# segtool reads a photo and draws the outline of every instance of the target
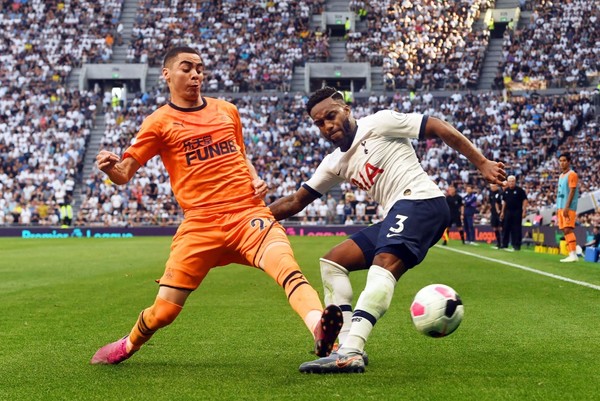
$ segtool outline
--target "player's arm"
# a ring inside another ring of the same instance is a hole
[[[569,190],[569,194],[566,202],[562,212],[564,217],[568,218],[569,214],[569,208],[574,197],[575,193],[575,187],[570,187]]]
[[[292,194],[279,199],[269,205],[271,211],[276,219],[277,220],[285,219],[296,214],[305,208],[309,204],[320,196],[312,192],[301,186],[296,192]]]
[[[112,182],[118,185],[122,185],[128,183],[141,166],[133,157],[127,157],[121,160],[119,156],[112,152],[101,150],[96,157],[96,161],[98,168],[108,176]]]
[[[568,217],[569,213],[568,213],[570,205],[574,198],[576,190],[577,182],[577,176],[573,173],[571,172],[568,179],[569,194],[568,195],[567,200],[563,209],[563,215],[564,217]]]
[[[450,147],[464,155],[468,160],[476,166],[486,180],[491,183],[502,185],[506,179],[506,174],[503,163],[489,160],[463,135],[455,128],[450,124],[437,118],[429,116],[426,123],[424,133],[426,138],[439,138]]]
[[[499,216],[502,211],[502,201],[498,202],[497,198],[494,203],[494,207]]]
[[[250,172],[252,179],[252,184],[255,190],[254,198],[262,198],[266,195],[268,188],[266,182],[259,177],[257,172],[250,160],[246,156],[246,163]]]
[[[500,216],[499,216],[502,221],[504,218],[507,203],[503,199],[502,203],[501,211],[500,212]]]

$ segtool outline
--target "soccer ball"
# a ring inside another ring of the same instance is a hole
[[[461,323],[464,313],[464,307],[461,299],[455,290],[448,286],[443,284],[431,284],[421,289],[415,296],[410,308],[410,311],[413,323],[418,331],[430,337],[443,337],[448,335],[455,331]]]

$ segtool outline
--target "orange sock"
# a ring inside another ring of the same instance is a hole
[[[142,345],[148,341],[157,330],[168,325],[174,321],[182,309],[182,306],[168,301],[162,298],[157,297],[154,304],[141,312],[135,325],[129,334],[127,351],[129,352],[138,350]]]
[[[565,235],[565,239],[567,243],[567,248],[569,252],[576,252],[576,237],[575,233],[571,232],[571,233]]]

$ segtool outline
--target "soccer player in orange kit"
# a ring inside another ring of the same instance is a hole
[[[304,321],[314,337],[316,355],[329,356],[343,322],[341,310],[333,305],[323,308],[317,293],[303,275],[295,259],[287,236],[262,199],[267,189],[266,183],[258,177],[255,169],[246,157],[240,118],[236,106],[225,101],[201,96],[201,86],[204,76],[204,66],[199,52],[189,47],[177,47],[168,51],[164,58],[162,74],[169,87],[170,101],[145,119],[133,145],[126,150],[122,159],[114,153],[101,150],[96,158],[98,167],[117,185],[128,183],[139,168],[156,155],[160,156],[169,174],[173,193],[186,215],[173,239],[170,253],[154,304],[140,313],[137,321],[128,335],[99,349],[91,360],[91,364],[117,364],[129,358],[159,329],[172,323],[181,311],[187,298],[200,284],[211,268],[235,263],[257,267],[269,274],[283,288],[292,307]]]

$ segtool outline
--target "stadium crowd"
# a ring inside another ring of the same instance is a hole
[[[387,0],[374,0],[376,1],[352,2],[351,9],[356,10],[362,8],[367,8],[367,30],[363,32],[358,31],[349,33],[346,48],[348,61],[357,62],[361,61],[383,66],[384,80],[387,90],[404,89],[427,91],[437,89],[462,90],[476,86],[489,38],[489,31],[485,29],[474,30],[474,22],[479,18],[481,10],[488,6],[488,1],[480,0],[453,2],[430,0],[417,3],[408,1],[394,2]]]
[[[99,2],[87,1],[66,2],[58,0],[26,0],[16,1],[2,1],[0,12],[0,54],[3,88],[6,83],[23,87],[43,89],[56,86],[66,82],[66,78],[74,67],[80,66],[84,63],[108,63],[112,56],[112,50],[122,6],[122,0],[112,0]]]
[[[574,0],[566,2],[543,0],[539,0],[533,4],[533,10],[529,20],[522,29],[506,30],[504,35],[503,52],[503,61],[500,66],[506,87],[521,85],[528,88],[534,85],[541,87],[575,87],[588,86],[597,75],[600,62],[600,29],[598,22],[600,18],[600,9],[596,3],[585,0]]]
[[[31,224],[54,225],[59,224],[59,206],[70,202],[77,181],[83,166],[83,158],[96,110],[95,94],[91,92],[68,91],[63,88],[41,91],[33,97],[30,91],[10,86],[0,97],[0,194],[0,224]]]
[[[248,2],[239,0],[223,2],[218,5],[211,1],[191,2],[144,0],[139,2],[138,13],[133,30],[133,36],[127,58],[129,62],[147,63],[151,66],[159,66],[166,48],[177,45],[188,45],[194,43],[205,56],[204,61],[207,71],[205,92],[240,92],[270,90],[289,91],[294,67],[307,61],[325,61],[328,57],[328,36],[318,31],[312,31],[309,27],[312,15],[321,12],[324,0],[261,2],[249,6]]]
[[[449,98],[436,99],[428,93],[412,98],[397,91],[393,96],[380,95],[356,100],[353,109],[357,118],[387,107],[405,112],[420,112],[451,121],[489,157],[507,162],[509,172],[517,176],[529,196],[530,214],[535,214],[543,207],[553,204],[558,168],[555,158],[557,152],[578,149],[575,166],[582,178],[582,192],[600,190],[600,181],[593,171],[599,167],[595,149],[598,144],[598,127],[593,119],[592,92],[582,91],[568,96],[523,96],[504,99],[501,94],[491,92],[485,94],[455,93]],[[291,193],[309,178],[324,155],[314,150],[328,146],[304,112],[305,95],[299,94],[280,97],[273,95],[250,95],[230,100],[237,105],[244,127],[247,151],[261,176],[269,184],[268,203]],[[77,218],[80,224],[136,225],[141,224],[172,224],[182,217],[171,199],[168,178],[155,159],[147,165],[131,185],[120,187],[112,185],[98,170],[86,180],[86,196]],[[468,183],[479,189],[480,211],[478,222],[487,217],[487,186],[469,164],[450,148],[434,141],[414,142],[424,168],[443,190],[453,184],[462,193]],[[324,224],[361,224],[379,220],[381,211],[362,190],[343,184],[338,190],[312,205],[293,219],[299,223]],[[138,97],[127,110],[110,110],[106,115],[107,130],[102,144],[106,148],[120,155],[132,139],[143,117],[157,106],[155,93],[144,102]]]
[[[96,112],[97,94],[65,89],[66,79],[73,68],[89,62],[106,62],[110,60],[112,43],[111,39],[120,15],[122,0],[115,0],[100,2],[82,1],[74,2],[30,0],[2,1],[0,11],[0,191],[0,224],[38,224],[57,225],[60,220],[60,205],[69,202],[80,173],[87,140]]]

